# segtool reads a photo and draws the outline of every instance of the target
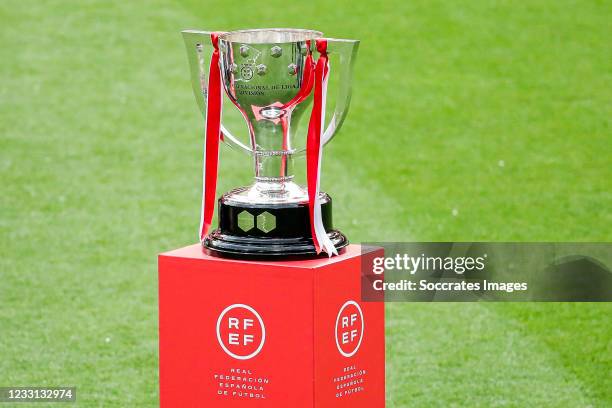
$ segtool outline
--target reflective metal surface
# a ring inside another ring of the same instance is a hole
[[[222,125],[223,141],[251,153],[254,159],[255,183],[250,187],[233,190],[225,198],[230,201],[248,203],[276,203],[299,202],[307,200],[306,190],[293,181],[294,156],[305,152],[306,134],[312,99],[307,64],[317,57],[314,40],[323,36],[319,31],[291,29],[259,29],[221,33],[219,37],[220,62],[223,83],[227,96],[240,111],[248,125],[248,135],[243,138],[237,137]],[[328,142],[338,131],[346,115],[350,101],[353,64],[359,41],[328,39],[328,52],[330,60],[330,73],[324,142]],[[191,69],[193,90],[200,108],[204,113],[211,49],[210,32],[188,30],[183,32]]]
[[[289,178],[293,175],[293,155],[296,150],[297,141],[293,130],[307,110],[312,82],[311,67],[306,68],[306,64],[312,62],[311,49],[314,45],[313,40],[321,36],[321,32],[302,30],[246,30],[219,35],[221,58],[222,77],[227,95],[241,112],[248,123],[251,135],[251,146],[254,152],[256,181],[266,181],[260,185],[261,190],[278,193],[274,190],[286,190],[286,186],[276,183],[271,183],[271,178],[284,178],[284,184],[292,182]],[[237,66],[235,73],[231,68]]]

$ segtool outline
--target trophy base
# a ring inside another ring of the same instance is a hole
[[[205,251],[214,256],[249,259],[275,259],[308,258],[328,255],[324,253],[317,255],[312,239],[311,234],[308,203],[248,204],[226,200],[227,194],[219,199],[219,228],[206,237],[202,244]],[[321,200],[323,224],[329,237],[340,254],[348,244],[348,239],[339,231],[333,229],[332,220],[332,206],[331,199],[327,194],[321,193]]]

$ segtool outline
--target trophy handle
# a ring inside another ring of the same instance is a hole
[[[191,73],[191,79],[192,87],[196,101],[200,110],[205,117],[206,114],[206,99],[211,55],[212,57],[213,47],[209,36],[215,31],[183,30],[182,33],[187,52],[188,59]],[[221,138],[231,146],[236,146],[250,154],[252,151],[251,147],[243,143],[236,137],[221,123]]]
[[[329,103],[335,101],[331,118],[328,123],[323,136],[323,144],[328,143],[331,139],[339,130],[348,112],[352,91],[352,81],[353,69],[359,45],[359,41],[355,40],[327,38],[327,49],[330,60],[330,76],[327,94]]]

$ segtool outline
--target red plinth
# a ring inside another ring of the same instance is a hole
[[[194,245],[159,255],[160,398],[162,407],[262,407],[305,408],[319,407],[384,408],[385,388],[384,367],[384,307],[382,303],[361,302],[360,273],[361,247],[352,244],[342,256],[301,261],[259,262],[223,259],[205,255],[199,245]]]

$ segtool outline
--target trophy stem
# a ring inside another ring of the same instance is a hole
[[[268,199],[272,202],[279,200],[283,201],[288,199],[293,202],[300,201],[307,198],[306,192],[294,182],[294,161],[291,150],[268,151],[256,150],[254,155],[255,161],[255,181],[251,189],[251,198],[255,195],[264,200]]]
[[[293,177],[294,171],[294,161],[292,151],[255,151],[255,178],[267,178],[272,179]]]

